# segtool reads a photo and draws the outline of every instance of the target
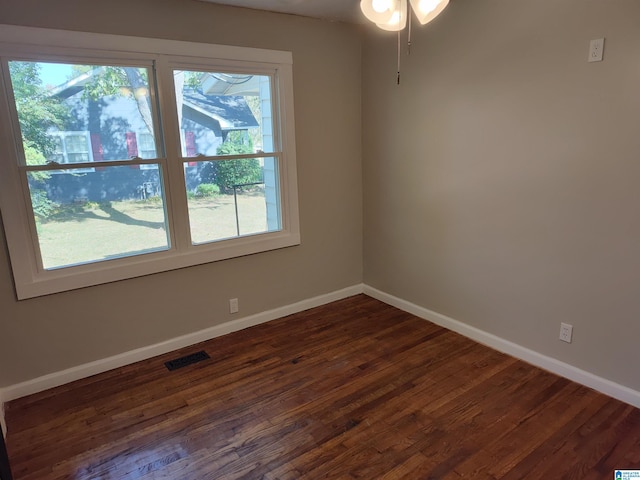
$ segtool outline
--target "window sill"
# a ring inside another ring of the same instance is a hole
[[[32,279],[16,279],[16,287],[18,300],[26,299],[133,278],[194,266],[264,252],[300,245],[300,235],[281,231],[272,233],[244,237],[195,246],[183,253],[172,250],[156,252],[100,262],[39,272],[33,275]]]

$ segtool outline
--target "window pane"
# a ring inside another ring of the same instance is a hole
[[[246,154],[274,151],[271,99],[271,80],[270,76],[174,70],[174,76],[176,92],[178,118],[181,132],[182,155],[186,157]]]
[[[148,133],[140,133],[138,136],[138,142],[139,156],[142,158],[154,158],[156,154],[155,149],[154,137]]]
[[[87,154],[77,153],[69,153],[67,157],[68,159],[68,163],[80,163],[87,162],[90,160],[89,159]]]
[[[140,133],[138,136],[138,157],[145,159],[153,158],[157,157],[154,138],[151,134],[147,133]],[[157,164],[141,164],[139,169],[157,169]]]
[[[87,139],[86,135],[78,134],[71,134],[66,136],[65,141],[68,153],[76,153],[76,154],[81,152],[85,153],[89,151]]]
[[[133,166],[103,167],[91,173],[79,173],[82,169],[27,172],[32,205],[34,213],[43,266],[48,269],[117,258],[169,249],[169,242],[163,190],[158,165],[155,170],[139,170]]]
[[[192,243],[198,244],[247,235],[263,233],[280,230],[281,224],[277,175],[277,162],[273,157],[254,159],[241,159],[199,162],[193,167],[186,167],[189,215]]]
[[[53,140],[53,153],[49,155],[49,159],[56,162],[60,163],[64,163],[64,154],[63,141],[62,137],[55,137],[51,140]],[[27,153],[27,160],[29,160],[29,156]],[[33,163],[41,163],[39,162],[30,162]],[[25,148],[26,150],[26,145]]]
[[[43,164],[49,161],[64,163],[123,160],[138,156],[142,157],[138,148],[138,136],[143,133],[151,136],[151,146],[146,145],[145,158],[157,158],[155,144],[153,140],[154,118],[150,97],[148,68],[120,66],[51,63],[43,62],[9,61],[9,67],[27,165]]]

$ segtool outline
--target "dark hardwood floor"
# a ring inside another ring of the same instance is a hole
[[[640,410],[492,350],[366,296],[360,295],[15,401],[7,404],[8,448],[16,480],[92,479],[409,479],[610,479],[615,468],[640,469]],[[164,361],[205,349],[211,359],[170,372],[163,366]]]

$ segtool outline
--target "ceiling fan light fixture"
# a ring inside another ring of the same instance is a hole
[[[383,13],[387,11],[392,9],[393,3],[391,0],[372,0],[372,6],[373,10],[377,13]]]
[[[435,18],[445,9],[449,2],[449,0],[410,0],[413,9],[419,22],[423,25],[429,22]]]
[[[361,0],[360,5],[361,10],[367,19],[377,24],[380,23],[385,23],[390,21],[397,6],[400,0]]]
[[[387,31],[393,31],[395,32],[403,30],[407,26],[408,11],[407,0],[399,0],[396,4],[391,16],[387,21],[383,22],[376,22],[376,25],[380,28]]]
[[[407,52],[410,53],[411,49],[411,12],[408,6],[408,0],[361,0],[360,5],[362,11],[366,18],[376,24],[377,27],[383,30],[397,32],[398,46],[397,84],[400,85],[401,43],[401,32],[408,24],[407,47]],[[410,0],[411,7],[415,14],[419,22],[423,25],[429,22],[439,15],[448,5],[449,0]]]

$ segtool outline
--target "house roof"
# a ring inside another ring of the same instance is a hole
[[[207,72],[200,78],[202,93],[209,95],[259,95],[260,87],[260,80],[261,76],[257,75],[219,73]]]
[[[223,130],[244,129],[260,126],[257,121],[243,96],[229,95],[205,95],[199,92],[193,91],[185,91],[183,98],[183,107],[192,109],[217,121]]]
[[[257,85],[252,82],[230,82],[220,78],[219,85],[235,86],[236,90],[215,91],[213,82],[207,87],[219,94],[206,95],[199,91],[185,89],[183,96],[183,108],[190,109],[216,121],[222,130],[248,129],[259,125],[244,97],[239,95],[238,86],[245,83],[251,86],[251,91],[241,93],[257,93]],[[94,76],[102,71],[104,67],[97,67],[70,80],[52,90],[50,94],[65,99],[81,92]],[[244,85],[245,90],[250,87]]]

